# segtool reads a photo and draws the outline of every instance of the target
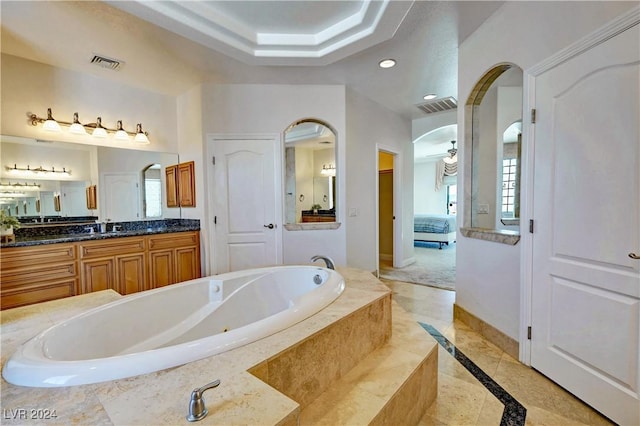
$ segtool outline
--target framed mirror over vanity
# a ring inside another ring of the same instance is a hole
[[[85,222],[92,223],[97,220],[119,222],[153,219],[181,218],[180,208],[170,208],[166,205],[164,168],[179,163],[178,154],[88,145],[64,142],[54,142],[9,136],[1,136],[0,147],[2,158],[0,173],[1,192],[0,208],[10,215],[18,217],[24,224]]]
[[[297,121],[287,128],[284,134],[285,194],[285,225],[331,223],[336,224],[337,192],[336,177],[336,144],[337,138],[335,130],[327,123],[321,120],[310,118]]]

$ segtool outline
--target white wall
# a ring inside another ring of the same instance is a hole
[[[461,105],[465,103],[478,79],[496,64],[505,62],[514,63],[526,70],[598,28],[629,9],[636,6],[637,2],[507,2],[459,47],[458,90]],[[518,340],[520,292],[520,252],[522,244],[511,246],[458,236],[457,245],[457,264],[456,303],[465,309],[512,337]],[[458,108],[458,135],[464,135],[464,108]],[[464,144],[460,142],[459,161],[467,161]],[[458,201],[460,208],[467,208],[460,196]],[[459,182],[464,182],[464,176],[460,176]],[[469,188],[459,190],[460,195]],[[464,174],[461,166],[458,172]],[[524,204],[522,212],[526,212]]]
[[[348,212],[353,210],[357,215],[347,217],[347,259],[350,266],[374,272],[377,266],[376,251],[376,218],[377,212],[375,186],[378,160],[377,144],[388,147],[399,152],[399,167],[394,168],[394,173],[400,173],[402,192],[394,195],[402,198],[402,212],[395,212],[396,219],[402,219],[402,246],[396,248],[396,254],[400,253],[400,263],[411,262],[414,254],[413,243],[413,146],[411,136],[411,123],[372,101],[349,89],[347,93],[347,186],[348,198],[346,207]]]
[[[328,255],[333,258],[337,265],[347,265],[346,201],[346,189],[345,181],[348,177],[345,165],[346,147],[351,144],[345,129],[345,87],[336,85],[229,85],[205,84],[202,93],[202,134],[283,134],[284,130],[294,122],[304,118],[317,118],[330,124],[336,131],[336,165],[338,180],[337,221],[343,223],[337,230],[323,230],[287,231],[281,226],[283,234],[283,259],[285,264],[308,263],[311,256],[318,254]]]
[[[27,60],[10,55],[1,54],[1,109],[2,117],[0,134],[56,141],[65,141],[92,145],[115,146],[128,149],[134,149],[169,152],[177,152],[176,102],[174,97],[160,94],[136,88],[102,78],[63,69]],[[149,132],[150,145],[135,145],[129,142],[114,142],[111,138],[107,140],[96,139],[89,136],[76,136],[65,131],[57,133],[43,131],[41,125],[32,126],[27,117],[27,113],[33,113],[40,117],[46,118],[48,108],[52,108],[53,117],[61,121],[72,122],[74,112],[78,112],[80,121],[86,123],[95,122],[99,115],[102,119],[103,126],[115,129],[117,120],[122,120],[124,128],[130,131],[135,131],[136,123],[142,123],[145,131]]]
[[[428,162],[414,163],[414,212],[417,214],[447,214],[447,210],[446,206],[447,200],[447,185],[443,184],[437,192],[435,188],[436,162],[432,161]]]

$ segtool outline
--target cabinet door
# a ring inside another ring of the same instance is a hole
[[[114,258],[90,260],[81,262],[82,280],[82,292],[86,293],[110,289],[118,291],[116,285],[115,262]]]
[[[145,277],[146,275],[145,270],[146,262],[145,255],[143,253],[116,257],[117,277],[117,290],[120,294],[125,295],[135,293],[146,289]]]
[[[195,247],[179,248],[175,250],[176,270],[176,282],[186,281],[200,277],[199,258],[199,250]]]
[[[168,249],[170,250],[165,250],[150,252],[149,256],[150,260],[150,265],[149,272],[150,270],[149,288],[156,288],[175,283],[175,269],[174,250]]]
[[[178,180],[179,184],[178,187],[179,203],[181,207],[196,207],[195,194],[194,165],[193,161],[184,163],[180,163],[178,166]]]
[[[167,166],[165,170],[165,176],[167,207],[179,207],[178,190],[178,165],[173,165],[171,166]]]

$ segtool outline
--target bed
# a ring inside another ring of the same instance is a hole
[[[450,215],[424,214],[414,214],[414,241],[422,241],[439,243],[439,249],[442,249],[442,245],[451,243],[456,241],[456,216]]]

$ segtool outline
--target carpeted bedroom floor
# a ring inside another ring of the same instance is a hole
[[[456,270],[456,244],[452,243],[442,246],[442,250],[438,250],[438,243],[419,242],[415,242],[415,256],[416,262],[403,268],[393,268],[391,261],[380,260],[380,277],[387,279],[401,281],[440,288],[448,290],[455,290]]]

